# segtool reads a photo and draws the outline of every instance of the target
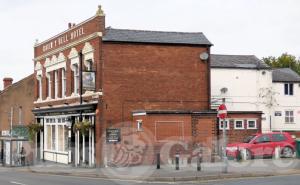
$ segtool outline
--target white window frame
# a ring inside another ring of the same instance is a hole
[[[143,120],[136,120],[137,126],[137,131],[143,131]]]
[[[64,154],[68,154],[68,151],[59,151],[59,144],[58,129],[58,125],[61,125],[63,129],[62,132],[62,134],[65,134],[65,128],[68,128],[68,125],[66,117],[62,117],[58,116],[59,117],[45,117],[44,126],[45,134],[44,141],[45,145],[44,150],[47,152],[52,152]],[[55,126],[55,148],[53,151],[52,146],[53,142],[52,139],[53,127],[51,126]],[[48,134],[51,134],[51,145],[49,148],[48,145]],[[62,145],[64,149],[65,147],[65,139],[64,141],[65,135],[63,135]],[[65,118],[65,122],[62,122],[58,123],[58,119],[64,120],[61,118]],[[51,130],[50,133],[48,133],[47,126],[50,126]],[[50,148],[52,149],[47,149]],[[68,135],[67,136],[68,138]]]
[[[65,98],[66,96],[66,79],[67,81],[66,76],[66,71],[63,67],[61,71],[62,75],[62,80],[61,78],[62,82],[61,81],[62,85],[62,89],[61,90],[62,98]]]
[[[230,128],[230,123],[228,119],[225,119],[226,129],[227,130],[231,129]],[[223,130],[223,126],[221,126],[221,121],[222,123],[223,119],[219,119],[219,130]],[[227,123],[227,124],[226,125],[226,123]]]
[[[58,72],[56,69],[54,72],[54,77],[55,83],[54,88],[55,96],[54,94],[55,99],[58,98]]]
[[[294,89],[295,87],[293,83],[288,83],[284,83],[284,95],[287,96],[293,96],[294,94]],[[286,84],[287,84],[288,88],[287,91],[287,95],[285,92],[285,88]],[[291,87],[289,86],[293,86],[293,91],[292,92],[290,91]]]
[[[248,119],[247,122],[247,129],[257,129],[257,120],[255,119]],[[249,123],[250,121],[254,121],[255,125],[255,127],[249,127]]]
[[[74,79],[73,77],[74,82],[74,86],[73,93],[76,95],[80,94],[79,93],[79,66],[76,64],[74,64],[74,69],[73,73],[74,71],[73,75],[74,73]]]
[[[38,81],[38,85],[39,89],[38,94],[38,99],[42,100],[42,91],[43,93],[42,88],[42,77],[40,74],[37,79]]]
[[[48,98],[51,98],[52,96],[52,92],[51,94],[52,90],[52,84],[51,86],[52,82],[51,75],[49,72],[47,76],[48,80]]]
[[[295,122],[295,117],[294,110],[285,110],[284,113],[285,113],[284,118],[285,123],[288,124],[294,124]],[[294,114],[292,116],[290,115],[287,116],[287,112],[290,112],[288,113],[292,112]],[[289,120],[287,123],[286,118],[290,119]],[[293,121],[293,122],[290,121],[292,117]]]
[[[241,119],[237,119],[235,120],[234,121],[234,129],[237,130],[241,130],[245,129],[244,122],[245,121]],[[237,122],[242,122],[242,127],[237,127]]]

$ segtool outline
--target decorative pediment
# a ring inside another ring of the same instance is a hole
[[[57,63],[57,59],[56,55],[53,55],[51,59],[51,65],[53,65]]]
[[[46,58],[44,66],[47,67],[51,65],[51,62],[49,58]]]
[[[43,67],[40,62],[37,62],[35,66],[35,70],[37,71],[42,70],[42,66]]]
[[[63,53],[59,53],[59,55],[57,61],[59,63],[67,61],[66,60],[66,58]]]
[[[88,53],[95,51],[94,50],[93,46],[88,42],[86,42],[82,51],[82,52],[84,55]]]
[[[62,68],[66,68],[66,59],[64,55],[62,54],[64,53],[60,53],[58,57],[58,59],[54,54],[51,59],[51,60],[48,58],[46,59],[45,64],[46,72],[48,72]]]
[[[68,56],[69,60],[70,59],[78,57],[78,53],[76,49],[74,48],[72,48]]]

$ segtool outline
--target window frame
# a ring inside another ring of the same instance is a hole
[[[234,129],[237,130],[244,130],[245,129],[244,120],[240,119],[236,119],[235,121],[234,119]],[[242,121],[240,122],[242,122],[242,127],[237,127],[236,124],[238,122]]]
[[[253,130],[257,129],[257,120],[255,119],[248,119],[247,122],[247,129],[249,129]],[[255,127],[249,127],[249,122],[252,122],[250,121],[254,121],[255,125]]]
[[[289,96],[293,96],[294,94],[294,84],[292,83],[284,83],[284,95]]]
[[[294,110],[286,110],[284,111],[285,113],[284,118],[285,124],[295,124],[295,117]],[[289,115],[287,115],[287,112],[292,113],[292,117],[289,113]],[[290,121],[287,121],[287,117],[289,120]],[[292,122],[291,120],[292,118]]]
[[[226,120],[225,118],[226,130],[230,130],[230,122],[227,118]],[[223,122],[223,119],[219,119],[219,130],[223,130],[223,127],[221,123]]]

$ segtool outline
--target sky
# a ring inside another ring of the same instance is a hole
[[[106,15],[106,27],[110,26],[114,28],[168,31],[203,32],[206,36],[214,45],[210,51],[215,54],[238,54],[255,55],[260,58],[270,56],[278,56],[285,52],[294,55],[298,58],[300,55],[300,0],[125,0],[5,0],[0,0],[0,39],[1,43],[0,50],[0,58],[1,62],[0,73],[0,91],[3,87],[2,80],[5,77],[12,77],[15,82],[33,73],[33,47],[36,39],[43,41],[57,34],[66,30],[68,22],[79,23],[95,15],[98,5],[102,5],[104,11]]]

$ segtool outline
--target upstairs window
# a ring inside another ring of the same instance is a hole
[[[293,91],[294,87],[293,89],[293,84],[291,83],[287,83],[285,84],[284,85],[284,94],[287,95],[293,95],[294,94]]]
[[[66,79],[67,81],[66,76],[66,72],[64,68],[62,70],[62,80],[61,78],[62,82],[61,85],[62,83],[62,90],[61,88],[62,92],[61,92],[63,99],[65,97],[66,93]]]
[[[292,110],[286,110],[285,113],[285,123],[294,123],[294,111]]]
[[[74,89],[73,90],[74,94],[78,94],[79,92],[79,69],[78,65],[74,65]]]
[[[54,71],[54,94],[55,92],[54,97],[57,98],[58,98],[58,71],[56,71],[58,70]]]
[[[47,86],[48,94],[48,98],[51,98],[51,94],[52,86],[51,87],[52,81],[51,76],[52,75],[48,74],[48,80],[47,78],[48,83]]]

